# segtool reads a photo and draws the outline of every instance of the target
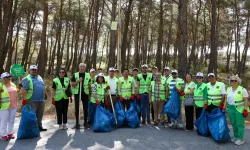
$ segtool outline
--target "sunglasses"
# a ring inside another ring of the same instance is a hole
[[[172,75],[177,75],[177,73],[172,73]]]
[[[202,79],[202,77],[196,77],[196,79]]]
[[[237,82],[237,80],[230,80],[230,82]]]

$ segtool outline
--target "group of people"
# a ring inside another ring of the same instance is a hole
[[[148,71],[148,65],[144,64],[141,69],[141,73],[139,75],[139,68],[134,68],[130,74],[129,69],[124,69],[121,78],[113,67],[108,69],[108,77],[92,68],[89,72],[86,72],[86,65],[83,63],[79,63],[79,71],[73,74],[72,78],[69,78],[64,68],[59,69],[58,74],[53,80],[51,96],[51,103],[56,106],[57,122],[60,130],[64,130],[68,129],[67,122],[68,105],[74,101],[75,109],[75,124],[73,129],[80,129],[79,109],[80,101],[82,102],[84,120],[83,127],[88,128],[94,123],[95,111],[97,104],[111,111],[114,104],[119,100],[123,105],[125,110],[129,110],[131,102],[136,102],[141,108],[141,113],[137,113],[141,121],[141,125],[147,124],[156,126],[160,124],[166,127],[175,128],[181,128],[189,131],[194,129],[194,117],[199,118],[203,109],[206,109],[209,114],[218,107],[222,110],[227,110],[233,129],[234,134],[232,140],[235,144],[240,145],[244,143],[244,139],[245,119],[248,115],[249,108],[248,103],[248,93],[246,89],[241,86],[241,79],[235,75],[230,78],[231,86],[226,89],[225,84],[216,80],[216,76],[213,72],[208,74],[208,83],[203,82],[204,73],[198,72],[195,77],[196,82],[191,81],[193,78],[191,74],[186,74],[185,80],[180,78],[177,70],[172,70],[168,67],[163,68],[163,75],[159,72],[157,67],[152,67],[152,73]],[[0,83],[0,134],[3,140],[7,140],[15,138],[13,131],[14,122],[17,104],[17,89],[10,79],[11,75],[6,72],[1,75],[2,83]],[[22,105],[29,104],[35,110],[40,131],[46,131],[47,129],[43,128],[42,123],[44,108],[44,100],[47,96],[43,79],[37,73],[37,66],[33,65],[30,68],[30,74],[25,77],[21,83],[22,101]],[[185,128],[183,124],[182,111],[176,121],[163,113],[164,106],[171,98],[172,92],[176,92],[180,95],[181,109],[184,104],[185,112],[185,119],[186,121]],[[186,105],[187,99],[193,99],[193,104]]]

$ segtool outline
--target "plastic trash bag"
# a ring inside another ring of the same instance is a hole
[[[121,102],[118,100],[115,105],[115,109],[114,107],[115,111],[117,120],[117,126],[120,127],[122,126],[125,120],[125,113],[124,108]]]
[[[138,113],[142,112],[141,111],[140,102],[135,96],[134,103],[134,105],[137,112]]]
[[[203,136],[208,136],[208,132],[209,132],[208,128],[207,117],[207,113],[206,109],[203,109],[203,110],[199,118],[196,120],[195,125],[197,129],[197,132],[201,134]]]
[[[208,127],[211,134],[214,140],[221,143],[223,142],[227,142],[231,140],[229,133],[230,131],[228,127],[225,114],[219,108],[215,108],[208,116]]]
[[[22,109],[22,114],[19,126],[17,135],[17,139],[25,139],[32,138],[40,136],[40,131],[37,122],[36,114],[34,110],[35,109],[32,109],[30,105],[25,105]]]
[[[139,127],[140,123],[139,116],[138,118],[138,113],[137,113],[133,104],[131,104],[129,110],[125,112],[126,120],[128,127],[133,128],[135,128]]]
[[[167,115],[175,120],[179,117],[180,113],[180,96],[178,92],[176,92],[176,87],[174,87],[171,92],[172,94],[170,99],[164,106],[164,113],[168,114]]]
[[[96,111],[94,120],[93,131],[96,132],[107,132],[111,131],[113,122],[114,118],[113,120],[113,114],[112,114],[107,110],[101,106],[99,104],[96,108]]]

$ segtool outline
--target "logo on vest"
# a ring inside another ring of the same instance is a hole
[[[210,90],[210,88],[207,89]]]
[[[215,87],[218,89],[219,89],[219,86]]]
[[[241,91],[238,91],[238,94],[241,94]]]

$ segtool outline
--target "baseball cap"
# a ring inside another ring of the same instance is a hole
[[[30,68],[30,70],[37,70],[37,66],[35,65],[31,65]]]
[[[170,68],[166,66],[164,69],[165,70],[170,70]]]
[[[139,71],[138,68],[133,68],[133,71]]]
[[[93,72],[95,72],[95,69],[91,68],[93,69],[90,69],[90,73]]]
[[[99,73],[97,76],[97,77],[100,76],[100,77],[104,77],[104,74],[103,73]]]
[[[208,77],[213,76],[215,77],[215,74],[214,73],[210,73],[209,72]]]
[[[149,65],[146,64],[142,65],[142,68],[148,68],[148,66]]]
[[[203,77],[203,73],[199,72],[196,74],[196,77]]]
[[[1,74],[1,79],[6,78],[8,78],[12,76],[13,75],[11,75],[7,72],[5,72]]]
[[[178,74],[178,71],[176,70],[172,70],[172,73],[174,73]]]
[[[114,71],[116,70],[112,67],[110,69],[109,67],[109,72]]]

